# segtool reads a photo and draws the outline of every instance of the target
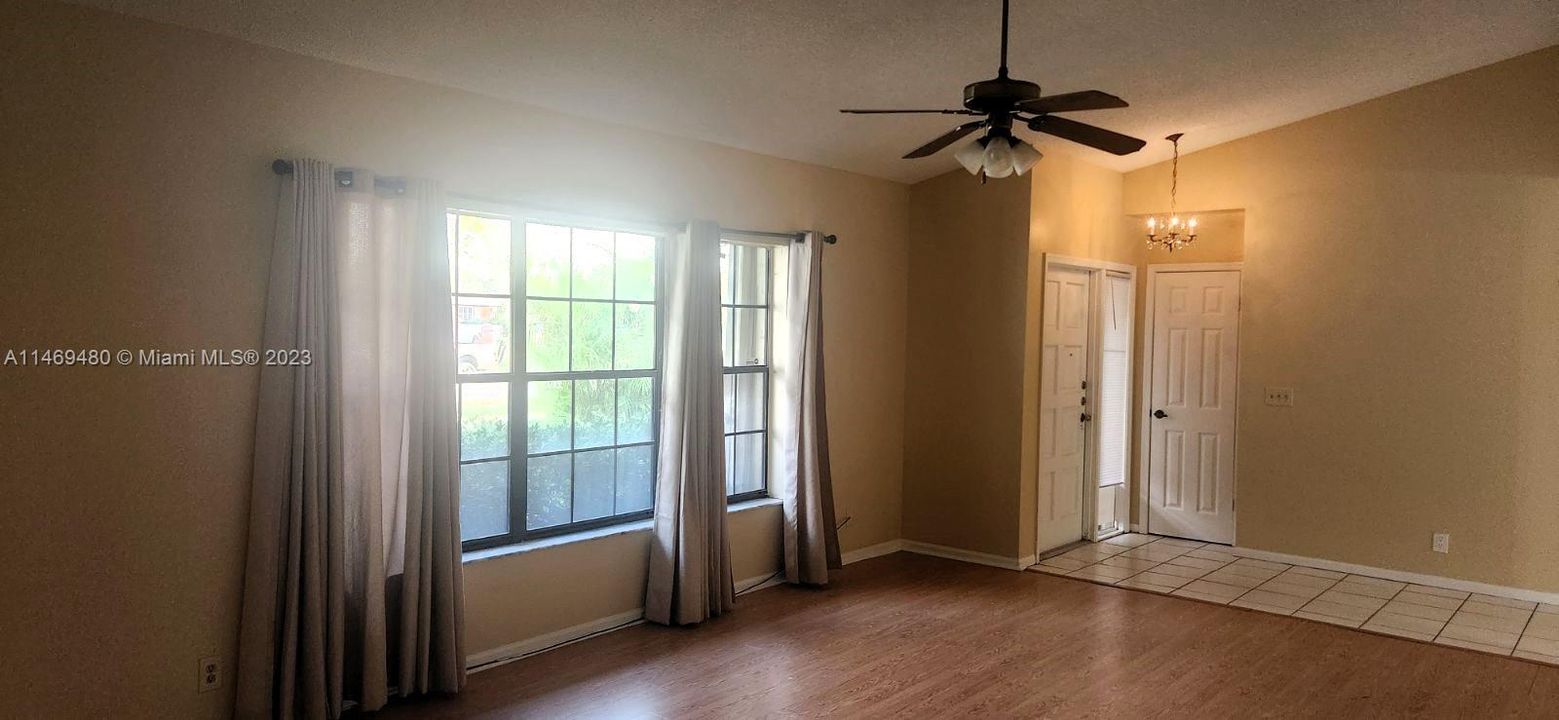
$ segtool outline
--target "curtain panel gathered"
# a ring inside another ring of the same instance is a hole
[[[784,506],[784,549],[786,581],[793,583],[820,585],[828,583],[828,570],[841,567],[829,456],[823,347],[822,262],[824,235],[812,231],[791,247],[786,298],[787,341],[782,362],[781,395],[777,398],[776,429],[781,450],[778,461],[778,490]]]
[[[668,625],[694,624],[728,611],[735,603],[727,532],[719,281],[720,228],[712,223],[694,222],[684,233],[669,241],[666,254],[667,321],[664,348],[662,413],[655,516],[645,603],[646,619]],[[782,316],[788,326],[776,329],[774,365],[778,382],[773,420],[777,450],[774,491],[783,502],[785,577],[791,583],[826,585],[830,569],[841,566],[829,463],[822,339],[822,234],[808,233],[790,249]]]
[[[452,318],[444,201],[438,186],[409,179],[380,187],[368,173],[355,171],[345,183],[328,163],[299,159],[281,184],[264,334],[265,348],[306,350],[308,364],[262,367],[238,663],[236,669],[238,718],[336,718],[348,699],[367,711],[384,706],[392,688],[401,695],[457,691],[464,685],[458,479]]]
[[[667,240],[665,277],[667,318],[662,369],[662,407],[654,518],[645,603],[645,617],[653,622],[671,625],[694,624],[729,611],[735,602],[726,520],[723,395],[719,282],[720,228],[712,222],[692,222],[685,232]]]

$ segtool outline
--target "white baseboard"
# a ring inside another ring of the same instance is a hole
[[[472,654],[467,656],[466,663],[468,672],[479,672],[605,633],[630,627],[643,623],[644,609],[638,608],[632,610],[601,618]],[[739,594],[784,583],[783,574],[768,574],[734,582],[735,591]]]
[[[1022,558],[1009,557],[972,551],[964,549],[907,540],[903,540],[902,549],[907,552],[938,557],[1011,570],[1022,570],[1033,564],[1033,556]]]
[[[1559,604],[1559,593],[1495,585],[1473,581],[1369,566],[1242,547],[1232,547],[1231,553],[1238,556],[1270,561],[1309,566],[1316,568],[1454,590],[1550,604]]]
[[[734,582],[735,593],[742,594],[785,583],[783,568],[773,573]]]
[[[643,623],[643,608],[632,610],[601,618],[472,654],[467,656],[466,663],[468,672],[479,672],[552,649],[611,631]]]
[[[841,557],[842,564],[848,565],[868,559],[891,554],[903,550],[903,540],[892,540],[843,553]]]

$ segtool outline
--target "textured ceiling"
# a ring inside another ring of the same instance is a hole
[[[341,63],[657,131],[901,181],[917,181],[956,167],[948,152],[925,160],[899,160],[899,156],[956,123],[941,116],[854,117],[837,114],[837,107],[958,107],[963,84],[995,75],[1000,7],[996,0],[661,0],[634,2],[595,0],[77,0],[82,4],[209,31]],[[1013,75],[1040,83],[1048,94],[1096,87],[1129,100],[1130,109],[1075,113],[1070,116],[1150,140],[1149,148],[1122,159],[1048,138],[1039,144],[1118,170],[1133,169],[1167,158],[1169,132],[1184,131],[1183,150],[1194,150],[1558,43],[1559,2],[1544,0],[1315,0],[1282,3],[1227,0],[1048,2],[1014,0],[1011,63]]]

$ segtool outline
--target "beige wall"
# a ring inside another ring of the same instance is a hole
[[[985,185],[960,169],[911,186],[909,247],[909,327],[907,332],[903,535],[906,539],[1013,557],[1018,524],[1018,474],[1021,410],[1018,400],[1023,374],[1023,333],[1030,177],[993,180]]]
[[[390,173],[440,178],[452,192],[608,217],[665,222],[701,216],[739,227],[824,229],[841,237],[829,250],[825,280],[832,460],[845,550],[899,538],[909,190],[900,184],[569,117],[201,34],[69,6],[22,0],[0,5],[0,135],[6,151],[0,166],[0,289],[0,348],[246,348],[258,344],[276,180],[267,167],[273,157],[307,155]],[[238,369],[0,368],[0,565],[8,569],[0,603],[0,716],[221,717],[232,690],[196,695],[195,660],[204,654],[234,655],[257,373]],[[625,536],[485,561],[469,566],[469,650],[474,652],[638,606],[644,536]],[[732,520],[739,578],[775,563],[776,512],[759,510]]]
[[[471,653],[489,650],[565,628],[642,609],[651,533],[646,529],[548,548],[469,562],[464,567],[467,618],[466,637]],[[782,568],[781,510],[776,504],[729,514],[729,530],[732,540],[733,574],[737,582],[763,579]]]
[[[1542,590],[1559,591],[1559,316],[1559,56],[1559,48],[1551,48],[1182,157],[1181,198],[1183,207],[1246,209],[1238,446],[1238,545],[1254,548]],[[1160,164],[1125,176],[1125,212],[1160,211],[1169,167]],[[1263,385],[1294,386],[1294,408],[1268,408],[1260,400]],[[1437,530],[1453,534],[1450,554],[1432,554],[1429,536]]]
[[[1026,177],[992,180],[984,185],[959,169],[911,187],[910,313],[905,431],[904,538],[1016,559],[1034,554],[1035,498],[1035,451],[1038,434],[1038,327],[1045,252],[1133,263],[1133,251],[1122,231],[1120,174],[1051,152]]]

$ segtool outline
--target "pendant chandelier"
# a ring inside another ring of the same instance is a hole
[[[1193,217],[1186,221],[1182,221],[1177,212],[1176,200],[1178,185],[1178,141],[1184,134],[1176,133],[1165,137],[1174,144],[1171,180],[1171,192],[1169,213],[1167,217],[1150,217],[1147,221],[1147,242],[1149,249],[1162,248],[1171,253],[1193,243],[1197,237],[1196,230],[1197,220]]]

